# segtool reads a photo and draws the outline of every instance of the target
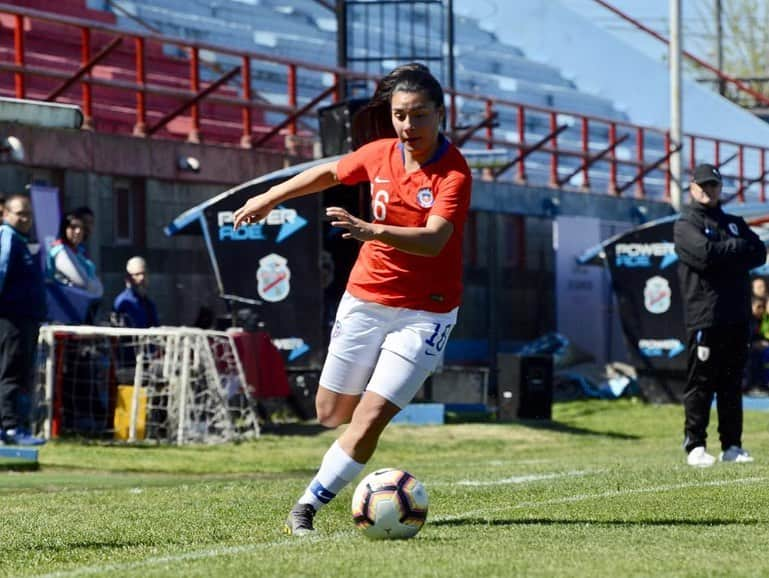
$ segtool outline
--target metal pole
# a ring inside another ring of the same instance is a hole
[[[130,410],[130,414],[128,440],[129,443],[135,442],[137,438],[137,424],[140,396],[143,379],[143,363],[144,359],[143,352],[143,345],[139,345],[135,361],[135,370]]]
[[[146,93],[145,93],[146,79],[145,42],[143,37],[135,37],[135,75],[138,88],[136,92],[136,123],[133,130],[134,136],[145,137],[147,127],[146,122],[147,118],[146,111]]]
[[[39,341],[45,342],[48,349],[45,364],[45,403],[46,415],[43,428],[44,439],[50,440],[53,432],[52,425],[53,421],[54,403],[55,358],[56,357],[55,336],[54,332],[43,329],[40,334]]]
[[[185,335],[182,340],[182,364],[180,380],[178,387],[178,414],[177,443],[179,446],[184,445],[187,413],[187,400],[188,392],[190,385],[191,357],[191,340],[189,335]]]
[[[486,316],[488,336],[489,386],[493,391],[497,392],[497,402],[498,408],[502,401],[499,397],[499,374],[498,354],[499,350],[499,332],[500,324],[507,321],[500,318],[498,311],[499,289],[500,277],[499,273],[498,236],[498,213],[487,213],[488,217],[487,237],[489,244],[487,263],[487,305]]]
[[[682,77],[681,66],[681,0],[669,0],[670,33],[669,56],[670,96],[670,131],[672,150],[669,163],[671,179],[670,197],[673,208],[678,212],[681,207],[681,153],[680,148],[682,136],[681,82]]]
[[[14,38],[14,63],[18,68],[14,75],[15,97],[20,99],[24,99],[26,95],[25,62],[25,42],[24,17],[20,14],[15,15]]]
[[[452,92],[456,89],[455,82],[455,65],[454,44],[455,40],[453,0],[448,0],[447,31],[447,55],[448,59],[447,80],[448,87]]]
[[[347,49],[347,14],[344,0],[336,0],[337,31],[337,65],[339,68],[346,69],[348,64]],[[337,89],[339,100],[344,100],[347,96],[347,77],[341,79]]]
[[[721,0],[715,0],[716,39],[717,44],[716,49],[716,56],[717,60],[716,65],[719,71],[723,71],[723,34],[722,11],[722,4]],[[723,96],[725,93],[725,82],[722,76],[718,78],[719,93]]]

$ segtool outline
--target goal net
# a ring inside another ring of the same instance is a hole
[[[132,442],[215,443],[258,437],[259,429],[254,397],[245,377],[232,337],[226,333],[182,327],[165,327],[149,329],[51,325],[41,327],[38,355],[39,376],[32,417],[37,428],[47,439],[72,435]]]

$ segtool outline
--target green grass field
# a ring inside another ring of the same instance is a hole
[[[306,485],[335,432],[298,436],[265,436],[251,443],[214,447],[121,447],[67,443],[52,443],[41,450],[38,472],[0,472],[0,576],[316,576],[320,577],[503,576],[581,577],[650,576],[769,576],[766,542],[769,535],[769,413],[745,412],[745,446],[758,458],[754,465],[719,464],[703,471],[687,467],[681,450],[682,408],[675,406],[650,406],[633,400],[556,403],[553,423],[461,424],[436,427],[390,426],[366,472],[385,466],[407,469],[425,483],[431,499],[427,524],[416,538],[406,541],[372,542],[355,530],[349,514],[351,486],[318,515],[316,537],[290,538],[279,533],[285,514]]]

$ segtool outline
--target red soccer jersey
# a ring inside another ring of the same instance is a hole
[[[463,232],[471,195],[471,173],[464,158],[456,147],[446,141],[439,151],[439,157],[413,173],[406,173],[398,139],[383,139],[368,144],[342,158],[338,164],[337,172],[339,181],[348,185],[367,181],[371,183],[372,220],[387,225],[409,227],[424,227],[430,215],[438,215],[453,223],[455,229],[440,254],[434,257],[419,256],[404,252],[378,241],[364,242],[348,280],[347,289],[355,297],[389,306],[443,313],[457,307],[461,301]]]

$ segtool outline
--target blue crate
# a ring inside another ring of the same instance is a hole
[[[445,408],[444,404],[436,403],[418,403],[411,404],[402,410],[392,419],[391,423],[396,424],[419,425],[442,425],[445,421]]]

